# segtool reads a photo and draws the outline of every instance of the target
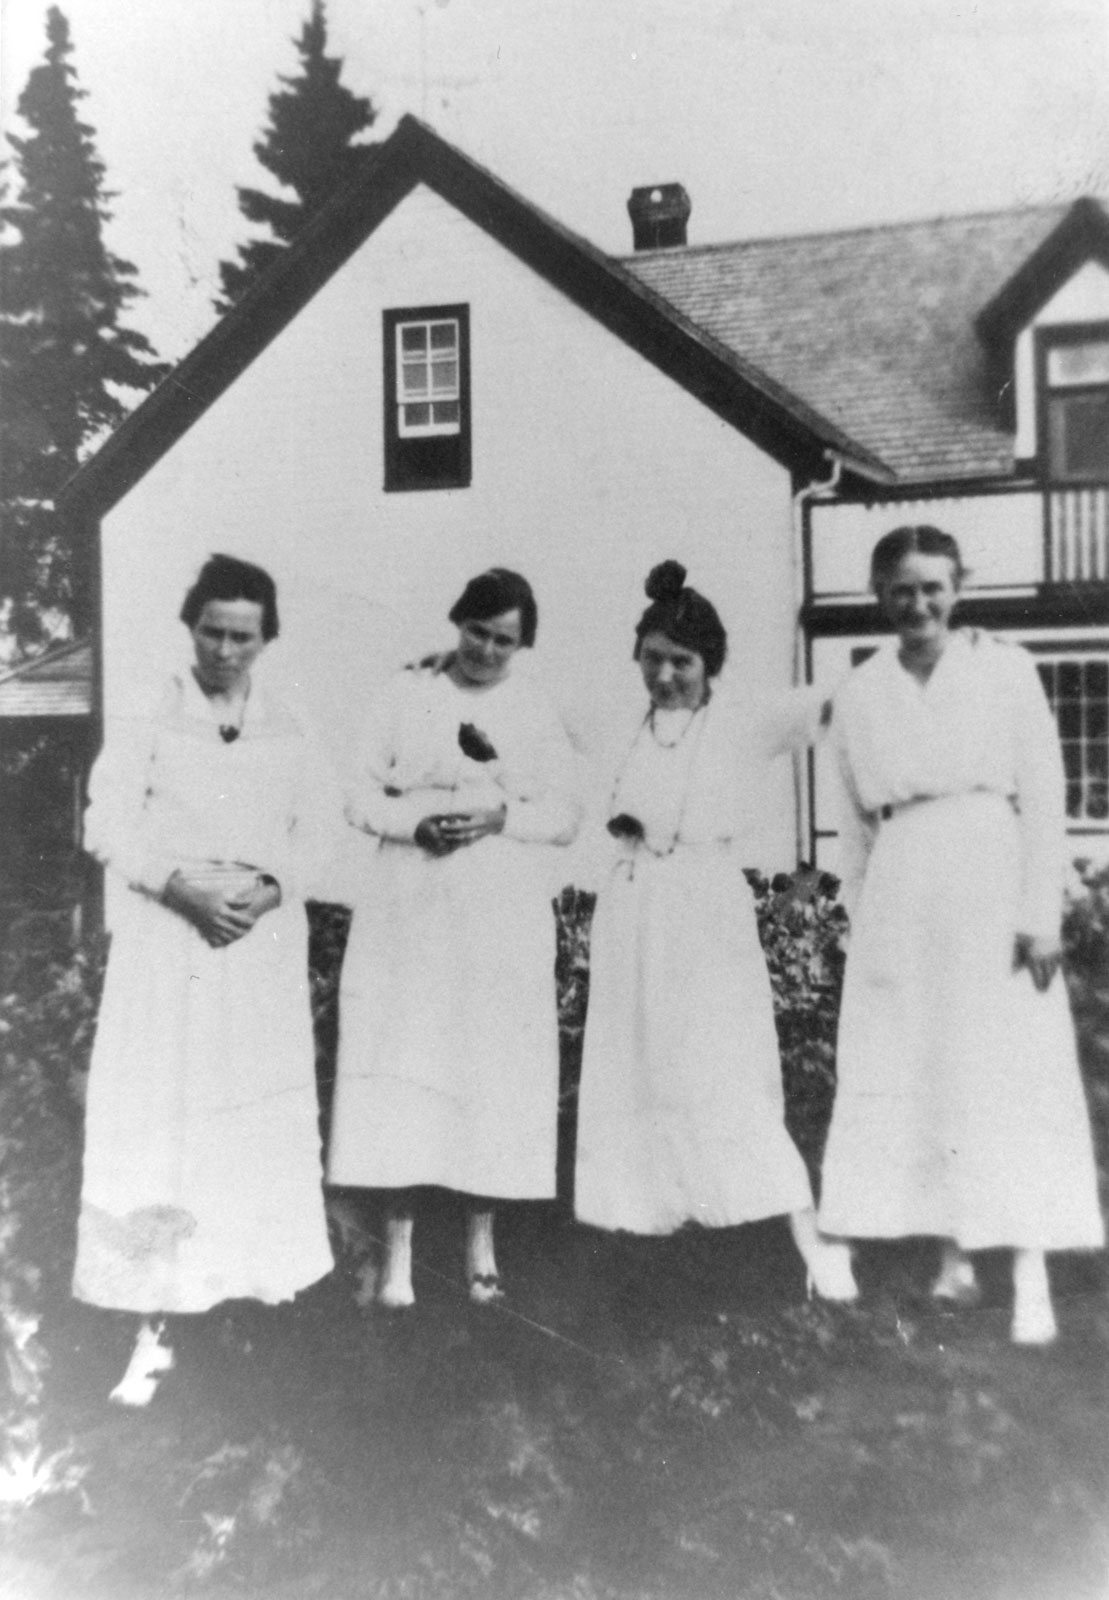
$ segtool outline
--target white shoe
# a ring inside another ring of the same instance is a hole
[[[819,1249],[808,1260],[808,1289],[809,1299],[815,1293],[818,1298],[839,1303],[851,1303],[858,1299],[859,1293],[853,1270],[850,1247],[843,1242],[821,1242]]]
[[[1011,1337],[1014,1343],[1037,1346],[1047,1345],[1055,1339],[1058,1331],[1053,1309],[1045,1256],[1041,1250],[1018,1248],[1014,1253],[1013,1273],[1014,1295]]]
[[[175,1358],[172,1348],[163,1342],[164,1324],[153,1325],[144,1322],[140,1328],[127,1369],[119,1384],[110,1392],[109,1400],[114,1403],[131,1407],[144,1407],[150,1402],[156,1392],[161,1377],[175,1366]]]
[[[488,1304],[504,1299],[504,1293],[497,1270],[494,1248],[494,1214],[492,1210],[469,1212],[467,1223],[465,1261],[469,1297],[473,1303]]]
[[[1045,1300],[1038,1298],[1022,1297],[1015,1302],[1011,1330],[1012,1342],[1023,1345],[1042,1346],[1052,1343],[1059,1332],[1050,1299]]]
[[[388,1217],[385,1230],[386,1236],[385,1262],[377,1292],[378,1304],[389,1309],[400,1309],[414,1306],[415,1299],[412,1283],[412,1245],[413,1221],[410,1216]]]
[[[498,1274],[492,1273],[471,1275],[469,1282],[469,1296],[472,1302],[480,1304],[494,1303],[505,1298]]]
[[[389,1279],[381,1284],[377,1296],[377,1303],[388,1309],[402,1309],[415,1305],[415,1296],[410,1280]]]
[[[981,1292],[973,1263],[964,1257],[944,1264],[939,1275],[932,1286],[931,1293],[933,1299],[954,1304],[968,1306],[977,1304],[981,1297]]]

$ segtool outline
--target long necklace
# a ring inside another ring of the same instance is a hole
[[[633,755],[645,729],[649,729],[653,740],[659,749],[672,751],[678,748],[695,725],[697,730],[689,758],[689,767],[684,781],[681,800],[673,832],[668,844],[663,849],[650,845],[641,834],[633,838],[633,851],[621,863],[630,879],[634,876],[635,857],[639,846],[661,860],[673,854],[680,842],[688,804],[690,787],[689,775],[693,767],[706,719],[702,714],[707,709],[707,697],[693,712],[677,737],[671,740],[658,739],[654,706],[649,708],[634,736],[615,777],[609,804],[610,817],[614,811],[620,786]]]

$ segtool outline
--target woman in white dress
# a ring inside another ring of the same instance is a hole
[[[385,1218],[386,1252],[377,1299],[390,1308],[412,1305],[413,1189],[439,1185],[467,1197],[465,1271],[470,1298],[482,1303],[501,1296],[493,1242],[494,1200],[551,1198],[555,1192],[558,1055],[550,846],[570,843],[578,825],[571,750],[556,710],[534,684],[511,670],[516,653],[534,642],[538,612],[530,586],[520,575],[496,567],[471,580],[449,614],[458,631],[457,648],[443,659],[401,672],[371,708],[359,776],[348,804],[348,820],[378,841],[372,869],[355,912],[342,975],[338,1069],[328,1167],[330,1183],[390,1191]]]
[[[830,1234],[859,1237],[935,1236],[944,1242],[934,1295],[948,1301],[973,1300],[978,1288],[969,1250],[1013,1246],[1014,1340],[1045,1344],[1056,1335],[1044,1251],[1095,1247],[1103,1243],[1089,1127],[1060,960],[1064,828],[1063,779],[1055,723],[1030,655],[979,631],[950,627],[964,571],[952,536],[927,526],[898,528],[879,541],[872,558],[872,583],[897,637],[851,674],[836,698],[833,725],[844,789],[841,841],[845,896],[852,922],[838,1042],[838,1088],[823,1171],[820,1223]]]
[[[275,586],[264,570],[225,555],[205,564],[180,613],[195,646],[195,667],[174,677],[132,715],[110,718],[91,780],[84,844],[126,888],[114,910],[110,955],[91,1062],[74,1295],[90,1303],[137,1313],[142,1319],[128,1371],[111,1396],[123,1404],[145,1405],[174,1358],[162,1321],[167,1313],[198,1313],[232,1297],[284,1301],[332,1270],[325,1215],[307,964],[306,887],[337,840],[338,798],[320,748],[296,716],[252,682],[251,667],[278,627]]]
[[[649,697],[649,708],[619,767],[607,825],[620,850],[598,898],[591,939],[589,998],[579,1102],[574,1211],[580,1220],[607,1229],[665,1235],[690,1222],[717,1228],[785,1214],[813,1287],[825,1298],[850,1301],[856,1294],[847,1247],[818,1238],[808,1174],[784,1124],[784,1098],[771,988],[744,869],[768,760],[812,741],[822,720],[820,698],[797,690],[760,709],[713,692],[726,654],[726,633],[711,602],[684,584],[685,568],[673,560],[653,569],[645,588],[651,603],[637,625],[635,653]]]

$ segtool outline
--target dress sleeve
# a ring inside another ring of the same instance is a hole
[[[1016,932],[1047,937],[1059,936],[1064,882],[1065,800],[1064,776],[1056,723],[1034,663],[1021,647],[1006,647],[1013,659],[1014,729],[1016,760],[1016,791],[1022,851],[1022,880]]]
[[[536,705],[530,731],[535,738],[534,769],[537,781],[533,791],[523,798],[510,798],[506,806],[505,836],[520,842],[569,845],[577,835],[582,813],[581,786],[578,775],[578,760],[554,705],[540,701]]]
[[[157,706],[153,704],[107,717],[102,749],[92,768],[88,785],[89,803],[84,819],[83,842],[85,850],[110,871],[125,880],[134,890],[158,897],[177,864],[171,857],[150,848],[146,823],[147,800],[150,794],[157,748]]]
[[[840,859],[841,897],[850,917],[855,916],[869,859],[877,834],[878,825],[873,814],[864,807],[853,770],[843,718],[842,714],[833,716],[832,731],[838,787],[838,816]]]
[[[341,790],[333,764],[321,740],[309,725],[300,722],[301,748],[290,827],[288,860],[283,874],[279,880],[283,899],[330,898],[336,859],[342,834],[343,815]]]
[[[347,795],[346,816],[349,823],[363,832],[394,841],[413,843],[416,828],[427,812],[426,795],[413,796],[392,792],[391,775],[398,750],[405,700],[416,678],[403,675],[390,683],[372,705],[364,728],[355,779]]]
[[[832,712],[831,702],[826,691],[812,686],[804,686],[785,691],[760,708],[755,715],[753,733],[761,754],[767,758],[804,750],[822,738],[830,724]]]

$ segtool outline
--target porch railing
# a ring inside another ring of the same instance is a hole
[[[1048,493],[1049,566],[1048,579],[1053,582],[1085,582],[1109,579],[1109,487],[1054,490]]]

